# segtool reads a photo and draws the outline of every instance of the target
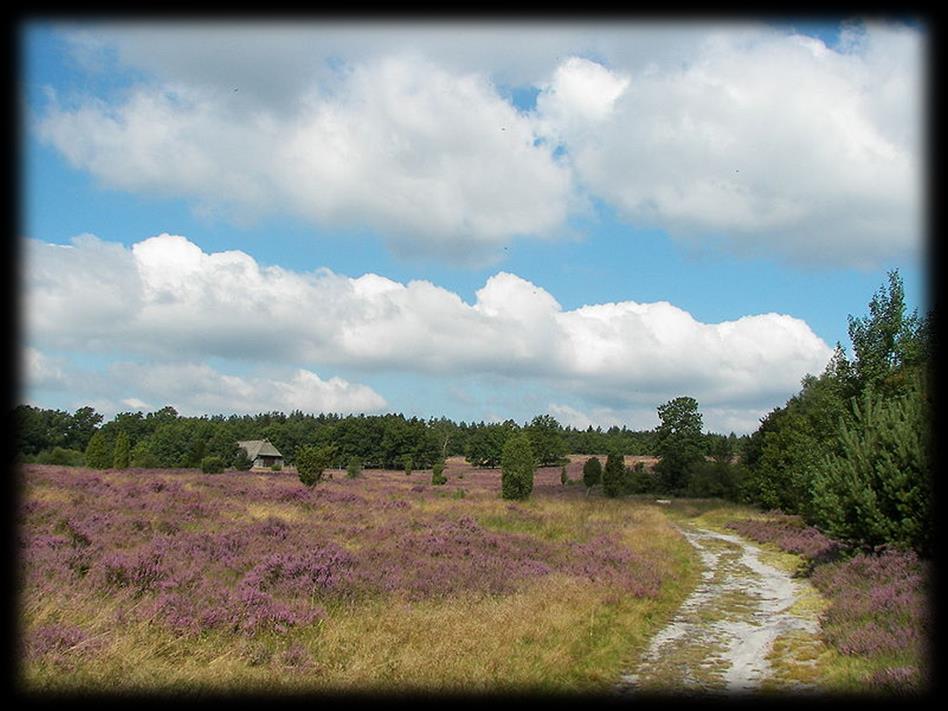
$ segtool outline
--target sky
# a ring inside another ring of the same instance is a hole
[[[20,236],[21,402],[71,411],[88,404],[106,417],[171,405],[184,415],[289,411],[444,416],[457,421],[526,421],[545,413],[570,426],[654,428],[659,405],[681,395],[697,399],[706,430],[744,434],[799,390],[802,377],[822,372],[837,342],[850,350],[846,317],[866,315],[870,298],[897,268],[911,309],[928,309],[925,227],[926,27],[903,19],[771,21],[449,22],[25,22],[21,25],[22,193]]]

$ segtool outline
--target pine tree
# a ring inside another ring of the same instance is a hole
[[[591,457],[584,463],[583,470],[583,482],[586,487],[586,493],[588,494],[592,487],[597,485],[601,482],[602,476],[602,466],[600,460],[596,457]]]
[[[124,431],[120,431],[116,437],[113,454],[113,461],[112,466],[116,469],[123,469],[128,468],[130,460],[130,444],[128,435]]]
[[[86,465],[93,468],[100,469],[105,469],[110,468],[113,464],[114,456],[113,447],[110,446],[104,434],[101,430],[97,430],[90,439],[85,453]]]
[[[619,495],[621,488],[622,479],[624,474],[624,459],[621,454],[613,452],[608,455],[606,465],[602,473],[602,477],[603,493],[608,497],[613,498]]]
[[[502,450],[501,465],[502,469],[501,484],[501,492],[502,498],[520,500],[527,499],[532,491],[535,465],[535,460],[527,433],[519,432],[509,437]]]
[[[840,450],[827,456],[815,476],[811,519],[833,537],[872,545],[893,544],[912,547],[923,554],[932,553],[934,532],[932,500],[930,423],[930,408],[921,379],[917,378],[906,393],[899,397],[884,398],[869,388],[854,405],[854,422],[843,422],[839,431]]]

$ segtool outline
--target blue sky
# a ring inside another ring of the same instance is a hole
[[[848,346],[847,314],[861,315],[890,268],[902,275],[910,308],[926,306],[921,169],[924,30],[915,24],[848,21],[835,23],[555,26],[416,27],[411,24],[283,27],[28,24],[23,26],[24,170],[24,400],[47,408],[92,405],[105,414],[172,404],[185,414],[303,409],[525,421],[546,411],[568,425],[652,427],[657,405],[677,395],[696,396],[711,430],[749,432],[761,416],[794,393],[803,374],[820,371],[837,340]]]

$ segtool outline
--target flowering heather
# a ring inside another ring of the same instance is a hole
[[[780,512],[773,511],[768,513],[767,519],[744,519],[727,523],[726,526],[753,540],[764,543],[771,543],[785,551],[801,555],[811,560],[821,560],[833,555],[839,551],[840,546],[817,529],[804,524],[799,516],[787,515]]]
[[[617,595],[653,599],[659,595],[666,567],[624,546],[600,518],[582,523],[562,541],[533,535],[547,520],[531,503],[512,505],[500,501],[500,470],[479,470],[449,462],[444,471],[449,480],[464,476],[465,499],[455,501],[442,490],[396,472],[366,470],[359,479],[337,477],[310,488],[301,485],[294,473],[229,472],[212,478],[194,470],[97,470],[28,464],[21,469],[24,496],[18,512],[21,567],[19,585],[25,610],[47,610],[26,615],[27,637],[34,650],[54,650],[75,645],[81,627],[59,626],[48,610],[72,606],[111,624],[95,631],[107,639],[135,625],[195,638],[210,631],[254,637],[261,633],[288,634],[330,617],[339,605],[394,596],[406,601],[445,600],[456,594],[508,595],[549,576],[593,586],[614,601]],[[558,467],[538,470],[533,496],[559,501],[572,495],[579,506],[591,506],[579,490],[561,487]],[[297,669],[312,664],[306,646],[288,646],[280,664]],[[484,517],[508,521],[510,530],[485,526]]]
[[[859,554],[847,561],[820,566],[813,574],[812,581],[832,601],[823,622],[824,631],[830,642],[844,653],[876,658],[905,658],[923,661],[927,653],[925,631],[929,628],[930,618],[927,602],[929,568],[913,552],[888,549],[878,554]]]

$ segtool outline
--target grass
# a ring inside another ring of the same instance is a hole
[[[317,603],[324,613],[312,623],[245,633],[214,627],[182,635],[151,609],[158,593],[105,590],[93,584],[99,563],[93,557],[89,574],[74,580],[66,569],[27,570],[20,610],[25,648],[20,683],[27,692],[361,692],[389,694],[403,692],[498,692],[586,693],[609,692],[695,585],[699,567],[690,547],[661,512],[643,503],[588,497],[579,488],[560,486],[558,468],[538,472],[534,493],[528,501],[513,504],[499,498],[499,471],[464,470],[465,498],[442,497],[443,487],[420,486],[431,474],[367,471],[360,478],[322,483],[298,502],[290,495],[302,486],[286,473],[205,476],[197,472],[63,472],[30,465],[28,496],[41,491],[43,503],[20,518],[27,536],[53,536],[56,522],[68,519],[91,527],[97,513],[111,518],[92,533],[93,545],[130,554],[143,550],[179,507],[206,506],[159,537],[220,535],[265,522],[278,522],[295,547],[331,540],[358,556],[398,550],[401,536],[422,536],[454,521],[474,520],[485,533],[470,540],[522,545],[536,540],[552,569],[499,592],[475,588],[418,593],[409,588],[376,589],[296,601],[304,606]],[[583,576],[562,565],[568,547],[603,540],[606,535],[662,582],[654,595],[630,595],[603,575]],[[36,640],[47,632],[65,635],[60,628],[78,631],[82,641],[64,650],[51,641],[41,650]],[[205,577],[221,587],[236,585],[243,573],[209,567]],[[167,488],[156,492],[147,487],[159,478]],[[115,496],[111,500],[97,492],[106,485]]]

